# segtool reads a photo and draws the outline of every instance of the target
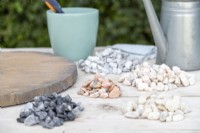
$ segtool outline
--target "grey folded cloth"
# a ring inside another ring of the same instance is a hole
[[[121,50],[121,51],[129,53],[138,58],[140,58],[144,61],[151,59],[155,59],[157,51],[157,50],[156,46],[150,45],[134,44],[116,44],[112,46],[112,48]]]

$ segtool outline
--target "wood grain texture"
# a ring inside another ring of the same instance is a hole
[[[0,105],[1,107],[19,104],[27,102],[32,100],[36,96],[50,93],[55,92],[60,92],[68,88],[74,84],[77,78],[77,70],[76,65],[72,62],[64,59],[60,57],[54,56],[50,54],[46,54],[37,52],[5,52],[0,54]]]

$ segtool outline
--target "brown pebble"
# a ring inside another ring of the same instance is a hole
[[[83,87],[88,87],[90,85],[92,81],[91,80],[87,80],[82,86]]]
[[[116,98],[120,96],[121,94],[121,93],[118,87],[116,85],[114,88],[113,86],[113,90],[109,93],[109,98]]]
[[[108,92],[111,92],[115,86],[116,85],[112,85],[108,88]]]
[[[76,93],[79,95],[83,95],[85,92],[81,89]]]
[[[94,89],[90,91],[89,90],[89,94],[92,94],[98,92],[96,91],[98,90]]]
[[[112,84],[109,82],[105,81],[102,83],[102,87],[105,88],[109,88]]]

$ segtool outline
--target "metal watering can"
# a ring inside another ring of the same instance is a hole
[[[200,69],[200,0],[162,0],[161,16],[160,24],[157,17],[152,4],[151,0],[143,0],[143,1],[148,18],[153,36],[156,45],[158,50],[156,61],[157,65],[158,64],[164,63],[170,66],[178,66],[184,70],[196,70]]]

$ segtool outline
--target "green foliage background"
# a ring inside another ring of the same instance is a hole
[[[97,45],[102,46],[111,45],[117,43],[132,43],[153,44],[153,40],[147,18],[142,1],[143,0],[58,0],[62,7],[89,7],[98,8],[100,11],[100,23],[98,35]],[[46,16],[46,10],[48,9],[45,5],[42,0],[0,0],[0,46],[9,48],[22,47],[49,47],[50,45],[47,27]],[[159,12],[160,8],[160,0],[152,0],[157,12]]]

